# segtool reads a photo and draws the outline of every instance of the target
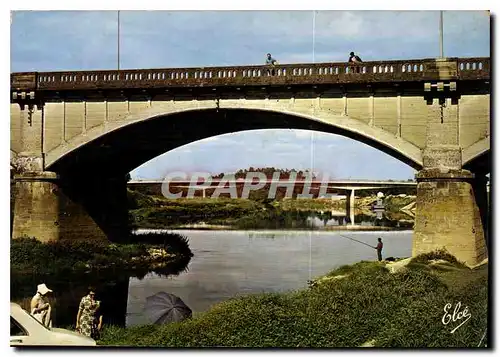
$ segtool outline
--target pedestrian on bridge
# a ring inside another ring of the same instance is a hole
[[[270,53],[267,53],[267,57],[265,63],[266,65],[270,67],[270,69],[267,69],[267,72],[268,76],[271,75],[275,76],[274,75],[275,72],[274,67],[278,63],[276,59],[274,59]]]
[[[355,64],[363,62],[360,57],[353,52],[351,52],[350,55],[348,62],[351,63]],[[352,68],[355,73],[360,73],[360,67],[356,65],[357,66],[353,66]]]
[[[382,259],[382,252],[383,246],[382,239],[380,238],[378,238],[378,243],[375,249],[377,250],[378,261],[381,261]]]
[[[358,62],[359,63],[363,62],[360,57],[353,52],[350,52],[350,56],[348,62],[354,62],[354,63]]]

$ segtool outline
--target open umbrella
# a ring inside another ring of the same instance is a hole
[[[154,324],[163,324],[171,322],[181,321],[192,316],[192,310],[177,296],[173,294],[164,292],[160,292],[156,294],[148,297],[146,299],[145,311]]]

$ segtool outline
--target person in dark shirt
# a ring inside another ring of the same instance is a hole
[[[381,261],[382,259],[382,252],[383,246],[382,239],[380,238],[378,238],[378,243],[375,249],[377,250],[378,261]]]
[[[351,52],[350,55],[348,62],[362,62],[361,58],[357,55],[354,54],[354,52]]]
[[[351,52],[350,55],[348,62],[351,64],[355,64],[360,63],[362,62],[361,58],[357,55],[354,54],[354,52]],[[352,66],[352,69],[354,73],[360,73],[360,67],[358,66]]]

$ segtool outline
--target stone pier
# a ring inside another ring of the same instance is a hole
[[[93,179],[89,177],[61,177],[55,172],[44,171],[34,172],[21,173],[14,177],[15,185],[14,215],[12,231],[12,238],[29,237],[34,237],[43,242],[65,239],[99,239],[122,240],[127,238],[129,232],[126,181],[122,178],[97,177]]]
[[[417,213],[415,219],[415,223],[412,254],[413,256],[434,250],[444,248],[459,260],[471,265],[475,265],[487,257],[487,251],[484,238],[483,226],[481,220],[481,214],[476,201],[472,185],[474,175],[465,170],[455,170],[441,171],[437,169],[421,170],[417,175]]]
[[[89,239],[106,239],[105,235],[82,206],[74,202],[64,194],[60,187],[60,178],[55,172],[25,172],[14,177],[16,194],[14,205],[14,215],[12,238],[29,237],[34,237],[41,241],[45,242],[63,239],[72,239],[76,237]]]

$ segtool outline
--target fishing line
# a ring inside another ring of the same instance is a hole
[[[311,280],[312,266],[311,268],[312,263],[311,250],[311,238],[312,232],[309,232],[309,280]]]
[[[341,237],[349,239],[357,242],[368,246],[374,249],[375,249],[377,248],[366,243],[355,239],[347,236],[342,235],[343,234],[339,234],[339,236],[342,236]]]

